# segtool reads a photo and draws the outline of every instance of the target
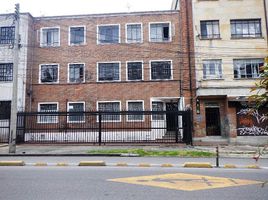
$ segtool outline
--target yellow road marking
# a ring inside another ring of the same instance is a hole
[[[261,184],[262,182],[250,180],[236,179],[230,178],[218,177],[199,175],[180,173],[174,174],[168,174],[148,176],[131,177],[125,178],[110,179],[107,181],[111,181],[125,183],[142,185],[149,186],[159,187],[178,190],[192,191],[197,190],[201,190],[219,188],[239,186],[255,184]]]

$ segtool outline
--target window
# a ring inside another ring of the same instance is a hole
[[[59,79],[58,81],[58,72],[59,68],[57,64],[48,64],[46,65],[41,65],[40,68],[40,75],[41,75],[40,79],[40,83],[58,83]]]
[[[120,110],[120,106],[121,108],[120,102],[98,102],[98,111],[107,112],[119,112]],[[102,114],[102,121],[121,121],[121,118],[119,113],[104,113],[106,114]]]
[[[170,23],[151,23],[150,26],[150,41],[153,42],[162,42],[171,41],[170,32]]]
[[[200,22],[201,26],[201,38],[204,39],[211,39],[220,38],[219,24],[219,20],[212,20],[208,21],[202,21]]]
[[[260,76],[261,70],[260,72],[260,67],[263,66],[264,62],[263,59],[238,59],[234,60],[234,78],[240,78],[244,79],[249,78],[257,78]]]
[[[3,120],[10,119],[11,109],[11,101],[0,101],[0,120]]]
[[[38,116],[38,123],[57,123],[58,121],[58,119],[57,114],[50,113],[52,114],[43,114]],[[38,111],[41,112],[58,112],[58,103],[39,103],[39,106]]]
[[[13,79],[13,64],[11,63],[3,63],[5,64],[0,64],[0,82],[12,81]]]
[[[152,111],[164,111],[164,103],[162,102],[157,101],[153,101],[152,104]],[[164,120],[164,115],[162,114],[156,114],[152,115],[152,120]]]
[[[140,24],[127,24],[126,27],[126,31],[127,35],[126,42],[129,43],[141,43],[142,41],[142,25]]]
[[[40,46],[46,47],[53,46],[58,46],[60,45],[59,34],[59,28],[42,28],[41,31],[41,42]]]
[[[68,112],[71,112],[68,115],[68,122],[85,122],[85,117],[84,113],[85,109],[85,103],[83,102],[68,102]]]
[[[120,79],[120,64],[119,62],[117,63],[98,63],[98,81],[119,81]]]
[[[151,79],[154,80],[163,80],[172,79],[171,68],[171,61],[151,61]]]
[[[220,60],[207,60],[203,61],[203,78],[206,79],[221,79],[222,77],[222,61]]]
[[[247,20],[231,20],[231,37],[234,38],[250,38],[262,37],[261,26],[261,19],[251,19]]]
[[[102,26],[98,26],[98,43],[101,44],[118,43],[120,43],[120,36],[119,29],[119,25],[100,25]]]
[[[70,30],[70,36],[69,41],[70,39],[69,43],[70,45],[74,45],[85,44],[85,27],[70,27],[69,32]]]
[[[133,81],[142,80],[143,78],[143,69],[142,64],[143,66],[142,62],[127,62],[127,80]]]
[[[144,110],[143,101],[128,101],[127,103],[127,107],[128,111],[142,111]],[[133,114],[135,113],[131,114],[130,116],[130,113],[127,117],[127,120],[130,121],[143,121],[144,119],[144,115],[143,115],[139,113],[137,113]]]
[[[15,28],[14,26],[10,26],[8,27],[1,27],[0,30],[0,44],[12,44],[14,43],[15,35]]]
[[[79,83],[84,82],[84,64],[69,64],[69,82],[72,83]]]

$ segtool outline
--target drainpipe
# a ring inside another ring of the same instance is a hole
[[[264,10],[265,17],[266,29],[266,35],[267,47],[268,45],[268,23],[267,16],[267,12],[266,5],[267,7],[266,0],[263,0]]]

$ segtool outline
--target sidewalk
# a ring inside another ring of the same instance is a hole
[[[94,145],[96,146],[90,145],[76,145],[62,144],[64,145],[54,144],[47,145],[41,144],[23,144],[16,146],[16,155],[40,155],[38,156],[47,155],[52,155],[50,156],[57,155],[59,156],[64,155],[68,155],[72,156],[79,155],[81,156],[88,155],[87,151],[91,150],[126,149],[135,149],[154,150],[158,150],[162,151],[169,150],[184,150],[199,151],[216,152],[216,147],[208,146],[160,146],[162,145],[156,146],[124,146],[104,145],[100,146]],[[219,153],[221,157],[242,158],[252,158],[258,151],[258,147],[245,145],[241,146],[227,145],[229,146],[220,146]],[[0,144],[0,156],[8,155],[8,144]],[[268,158],[268,148],[263,153],[262,158]]]

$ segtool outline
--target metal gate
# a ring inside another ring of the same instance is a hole
[[[10,125],[10,121],[9,117],[8,117],[5,115],[0,115],[0,143],[8,143],[9,141],[9,137]]]
[[[109,112],[91,112],[54,112],[18,113],[17,140],[18,143],[24,142],[25,143],[91,143],[95,144],[124,143],[183,143],[192,144],[192,132],[191,111],[131,111]]]

